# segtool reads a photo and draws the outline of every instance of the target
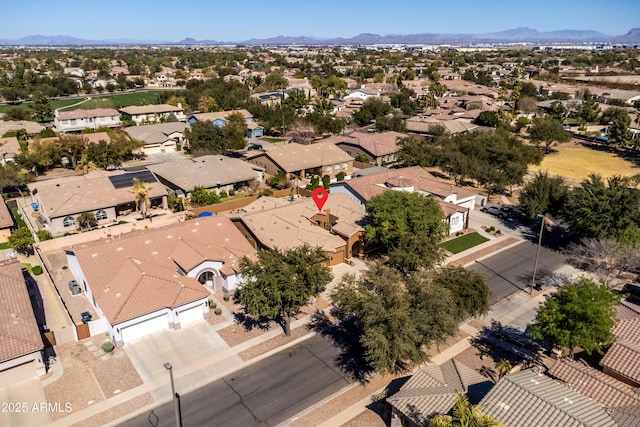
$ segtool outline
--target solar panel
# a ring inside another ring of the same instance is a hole
[[[157,181],[154,175],[148,170],[143,170],[145,171],[127,173],[119,175],[114,176],[110,176],[109,179],[115,189],[119,189],[124,188],[133,187],[134,183],[133,184],[134,178],[142,182],[149,183],[156,183]]]

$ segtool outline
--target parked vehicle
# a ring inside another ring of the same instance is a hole
[[[498,217],[502,219],[507,218],[508,214],[508,211],[503,208],[502,206],[492,205],[486,205],[488,206],[483,206],[479,211],[484,212]]]

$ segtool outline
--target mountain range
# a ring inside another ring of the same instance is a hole
[[[32,35],[16,39],[0,40],[0,45],[9,46],[89,46],[134,45],[290,45],[360,45],[383,44],[472,44],[497,43],[640,43],[640,28],[634,28],[623,35],[608,35],[592,30],[563,30],[544,32],[524,27],[491,33],[475,34],[448,34],[428,33],[404,35],[383,35],[364,33],[348,38],[316,38],[304,36],[293,37],[289,36],[280,36],[262,39],[251,39],[243,41],[234,41],[196,40],[189,37],[179,41],[118,39],[104,40],[90,40],[61,35],[53,36]]]

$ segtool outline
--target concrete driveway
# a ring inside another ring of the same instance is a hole
[[[228,348],[228,346],[218,335],[205,320],[199,320],[178,330],[169,330],[157,332],[124,345],[125,351],[145,384],[168,375],[163,363],[170,362],[176,375],[189,370],[214,353]]]
[[[47,403],[59,403],[59,405],[64,411],[66,402],[48,402],[45,396],[42,386],[40,378],[32,378],[8,386],[0,387],[0,402],[4,405],[0,413],[0,426],[17,426],[28,427],[43,426],[49,424],[50,420],[49,414],[46,410],[40,411],[41,404],[45,404],[45,409]]]

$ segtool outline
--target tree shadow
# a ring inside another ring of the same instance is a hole
[[[374,371],[371,365],[366,361],[364,348],[359,341],[363,333],[355,324],[355,318],[351,316],[337,323],[332,322],[327,314],[317,310],[312,316],[308,328],[322,336],[330,338],[340,350],[340,354],[336,357],[336,364],[355,381],[366,384]]]
[[[543,349],[538,343],[528,338],[525,333],[513,327],[502,325],[500,321],[493,320],[490,326],[483,328],[479,333],[470,340],[471,344],[480,352],[481,357],[488,356],[495,362],[502,360],[506,360],[510,362],[512,366],[521,365],[525,367],[530,367],[543,364],[540,354]]]
[[[271,323],[270,319],[262,318],[256,318],[243,312],[233,312],[234,322],[242,326],[245,331],[250,331],[254,329],[269,330]],[[278,321],[277,323],[282,326],[283,322]]]

